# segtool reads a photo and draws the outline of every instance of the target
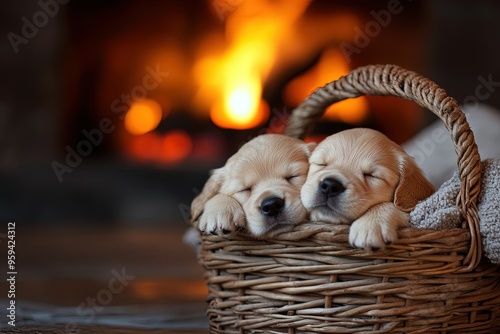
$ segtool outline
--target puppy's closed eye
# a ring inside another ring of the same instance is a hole
[[[381,181],[386,182],[385,178],[380,174],[375,172],[365,172],[364,171],[363,176],[367,182]]]
[[[306,175],[293,175],[285,178],[286,181],[293,185],[297,185],[299,186],[303,184],[305,179]]]
[[[251,192],[252,188],[251,185],[250,187],[246,187],[241,189],[241,190],[236,191],[236,193],[240,193]]]

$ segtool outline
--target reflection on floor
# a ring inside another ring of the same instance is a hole
[[[127,333],[184,333],[208,333],[208,327],[205,315],[205,299],[207,292],[204,282],[202,269],[197,262],[195,251],[183,242],[183,235],[187,228],[184,224],[171,224],[167,228],[146,229],[132,228],[62,227],[40,228],[18,226],[16,233],[16,261],[17,267],[16,288],[16,329],[26,332],[55,333],[59,331],[68,333],[99,332],[123,332],[128,329]],[[4,311],[8,301],[3,292],[0,306]],[[3,333],[11,328],[4,320],[0,324]],[[4,280],[0,285],[1,291],[7,291],[7,285]]]

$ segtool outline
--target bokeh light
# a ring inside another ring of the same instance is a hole
[[[145,134],[155,129],[161,121],[163,117],[163,113],[161,105],[153,99],[143,99],[134,102],[131,106],[126,115],[124,121],[125,127],[130,134],[139,135]]]

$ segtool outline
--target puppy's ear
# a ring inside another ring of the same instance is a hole
[[[399,181],[396,187],[394,197],[394,204],[399,209],[406,212],[410,212],[415,207],[417,203],[433,194],[434,190],[433,186],[425,177],[421,169],[417,165],[413,158],[409,156],[405,153],[401,153],[399,157]]]
[[[206,202],[216,195],[219,191],[224,181],[224,167],[222,167],[211,171],[211,175],[205,184],[201,192],[198,196],[194,198],[191,204],[191,220],[194,221],[198,220],[199,217],[203,211]]]
[[[318,144],[315,142],[310,142],[306,144],[306,146],[307,156],[310,157],[310,156]]]

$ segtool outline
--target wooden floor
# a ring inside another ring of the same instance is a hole
[[[79,332],[74,332],[72,333],[105,334],[159,334],[204,334],[209,333],[208,330],[202,329],[195,329],[191,328],[183,329],[149,329],[151,330],[127,328],[109,326],[87,325],[79,328]],[[27,326],[12,328],[8,328],[0,330],[3,333],[41,334],[68,334],[73,332],[67,330],[64,325],[57,325],[37,326]]]
[[[203,280],[203,271],[197,262],[195,250],[182,240],[187,227],[183,224],[166,224],[166,228],[144,229],[138,228],[110,227],[104,228],[94,225],[90,227],[60,226],[49,229],[31,226],[16,227],[16,327],[8,326],[3,315],[0,324],[1,333],[205,333],[209,333],[205,312],[206,287]],[[0,301],[3,311],[9,302],[6,294],[2,293]],[[8,291],[7,283],[3,280],[0,284],[0,291]],[[5,255],[7,249],[2,247]]]

